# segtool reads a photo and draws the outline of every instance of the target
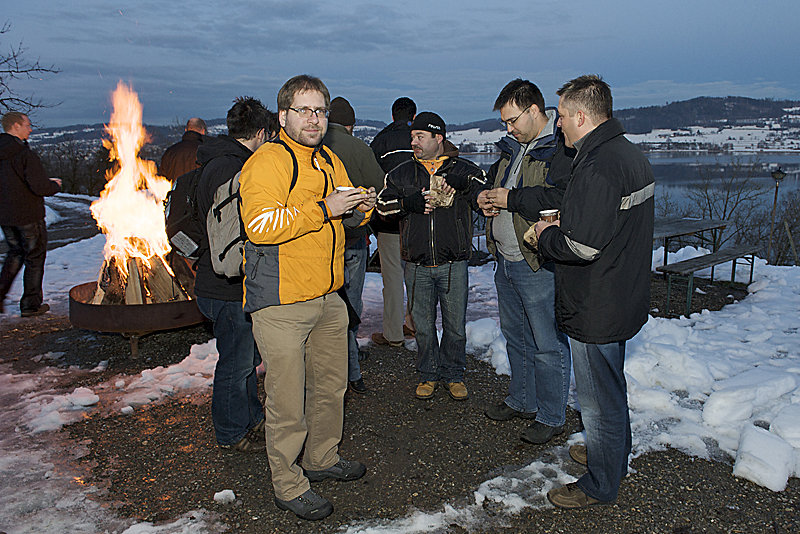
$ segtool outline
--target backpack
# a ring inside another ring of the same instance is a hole
[[[243,256],[244,244],[247,238],[245,228],[240,214],[241,200],[239,193],[239,181],[241,170],[235,176],[220,185],[215,192],[212,205],[208,212],[206,220],[206,229],[208,237],[208,247],[213,269],[217,274],[232,278],[243,276]],[[285,143],[279,140],[274,142],[283,145],[293,158],[293,173],[289,189],[290,193],[296,184],[298,175],[298,166],[295,156]]]
[[[184,257],[195,260],[199,258],[205,248],[205,235],[202,222],[197,212],[197,207],[195,195],[197,186],[204,167],[200,166],[176,178],[167,196],[165,210],[165,223],[167,236],[175,252]]]

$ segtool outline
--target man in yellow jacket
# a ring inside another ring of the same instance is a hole
[[[321,144],[327,128],[330,100],[329,91],[320,79],[303,74],[287,81],[278,93],[278,113],[281,130],[277,141],[263,145],[244,165],[240,179],[241,213],[248,239],[245,248],[245,285],[244,310],[252,315],[254,336],[266,365],[266,445],[277,506],[307,520],[321,519],[333,512],[332,503],[312,490],[309,483],[329,478],[347,481],[362,478],[367,468],[359,462],[343,460],[338,454],[343,422],[343,399],[347,384],[347,307],[336,292],[344,284],[344,226],[355,227],[366,223],[376,202],[375,188],[340,190],[353,187],[340,159]],[[302,467],[297,461],[303,447]]]

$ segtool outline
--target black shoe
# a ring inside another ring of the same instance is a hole
[[[50,308],[49,304],[43,303],[38,308],[30,310],[21,310],[21,317],[31,317],[41,315],[48,312]]]
[[[518,411],[508,406],[505,402],[501,402],[500,404],[487,407],[484,412],[487,417],[493,420],[500,421],[506,421],[516,417],[523,419],[535,419],[536,415],[536,412],[528,413]]]
[[[367,360],[369,357],[369,353],[366,351],[362,350],[358,350],[358,361],[361,362]]]
[[[310,489],[301,495],[289,501],[284,501],[277,498],[274,499],[276,505],[279,509],[292,511],[297,517],[307,520],[320,520],[330,515],[333,511],[333,505],[327,500]]]
[[[363,378],[359,378],[358,380],[352,381],[349,382],[349,388],[356,393],[361,394],[365,394],[368,390],[363,381]]]
[[[563,433],[563,425],[555,427],[549,426],[537,421],[536,421],[523,431],[521,438],[523,441],[534,444],[544,444],[546,443],[555,436]]]
[[[348,461],[340,458],[340,460],[330,468],[320,471],[304,470],[305,474],[309,481],[314,482],[318,482],[330,478],[343,481],[351,481],[359,479],[364,476],[366,469],[364,465],[356,461]]]

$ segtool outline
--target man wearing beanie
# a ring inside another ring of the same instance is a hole
[[[379,191],[383,186],[383,172],[369,146],[351,134],[355,123],[355,113],[349,102],[344,97],[337,97],[331,100],[328,130],[323,140],[323,144],[331,149],[341,160],[353,185],[367,189],[372,187]],[[362,309],[362,293],[369,253],[367,225],[354,228],[345,228],[345,249],[344,256],[346,281],[344,288],[349,301],[356,314],[360,316]],[[348,331],[348,381],[350,390],[360,394],[368,392],[360,371],[358,343],[356,339],[358,324],[351,325]]]
[[[438,383],[442,382],[453,400],[467,400],[468,392],[464,383],[466,334],[465,329],[468,288],[467,264],[472,250],[472,210],[479,211],[475,200],[479,192],[487,187],[486,175],[479,167],[455,154],[445,146],[446,127],[441,117],[431,112],[422,112],[416,116],[411,126],[411,145],[414,155],[412,159],[398,165],[386,175],[384,189],[379,193],[377,208],[382,216],[400,216],[401,252],[405,264],[405,277],[412,317],[415,323],[418,348],[417,369],[419,376],[415,396],[420,399],[431,399]],[[441,308],[443,334],[440,343],[436,332],[437,302]]]

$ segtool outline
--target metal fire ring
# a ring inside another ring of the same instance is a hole
[[[195,300],[174,301],[161,303],[112,305],[106,304],[100,305],[91,303],[97,288],[97,282],[90,282],[71,287],[69,294],[69,318],[73,326],[89,330],[121,333],[131,338],[132,357],[136,357],[138,337],[148,333],[190,326],[203,322],[205,318],[199,310]]]

